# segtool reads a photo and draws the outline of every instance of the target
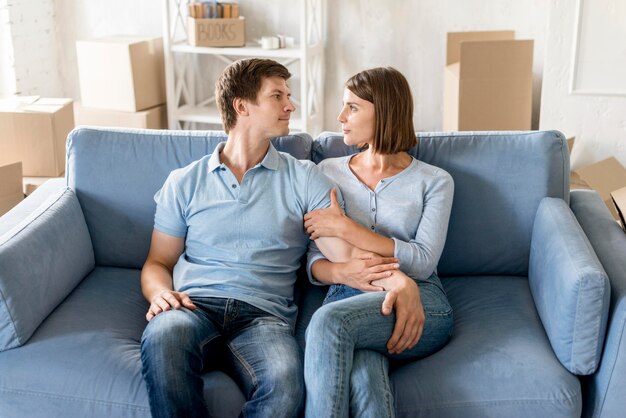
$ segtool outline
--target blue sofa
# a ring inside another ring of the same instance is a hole
[[[419,145],[410,152],[422,161],[442,167],[455,178],[455,196],[446,245],[438,269],[455,313],[455,329],[450,343],[439,352],[418,362],[393,366],[392,374],[398,417],[619,417],[626,411],[626,348],[624,343],[626,317],[626,237],[595,192],[569,192],[569,158],[564,137],[556,131],[436,134],[419,133]],[[148,252],[155,208],[153,197],[170,171],[210,153],[225,136],[221,132],[100,129],[79,126],[68,137],[66,180],[47,183],[0,220],[0,417],[149,417],[147,393],[142,379],[139,343],[146,322],[144,316],[148,306],[140,291],[140,269]],[[313,141],[308,134],[296,134],[272,140],[276,147],[301,159],[319,160],[352,152],[338,134],[326,133]],[[208,416],[236,417],[244,399],[235,383],[221,370],[209,370],[204,376]],[[295,295],[300,311],[296,333],[302,345],[305,326],[322,299],[326,288],[311,285],[302,274]]]

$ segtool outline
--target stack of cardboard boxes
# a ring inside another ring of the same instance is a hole
[[[113,36],[93,40],[77,41],[77,56],[81,96],[81,103],[77,103],[75,107],[76,124],[104,126],[158,129],[167,129],[167,117],[162,38]]]
[[[531,129],[533,44],[533,40],[515,40],[514,31],[487,31],[485,32],[453,32],[447,34],[447,55],[444,73],[443,131],[527,130]]]
[[[17,203],[15,189],[16,179],[19,179],[19,190],[22,191],[22,181],[27,186],[32,178],[39,184],[50,178],[62,176],[65,170],[66,140],[67,136],[74,126],[74,117],[71,99],[54,99],[33,97],[16,97],[0,100],[0,166],[2,166],[2,175],[0,175],[0,200],[3,204],[4,209],[0,209],[0,214],[7,211],[10,207],[8,202]]]

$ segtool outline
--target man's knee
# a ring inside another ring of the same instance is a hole
[[[149,350],[153,352],[158,351],[167,353],[171,351],[185,346],[185,342],[189,342],[193,340],[195,329],[195,325],[192,317],[185,310],[173,310],[160,313],[149,322],[142,336],[141,345],[142,352]]]
[[[271,396],[279,406],[279,410],[288,411],[292,411],[297,414],[304,405],[304,399],[305,389],[302,366],[298,365],[289,366],[288,364],[276,368],[269,375],[263,385],[267,385],[267,389]]]

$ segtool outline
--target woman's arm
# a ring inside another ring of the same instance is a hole
[[[371,282],[389,277],[399,266],[397,258],[381,257],[376,254],[366,252],[338,238],[332,237],[326,237],[311,241],[308,254],[307,270],[310,278],[314,284],[316,280],[324,284],[344,284],[365,291],[382,291],[385,287],[372,285]]]
[[[395,245],[393,240],[378,234],[366,228],[345,215],[338,202],[336,195],[336,190],[333,188],[330,195],[331,203],[330,207],[324,209],[320,209],[307,213],[304,218],[305,222],[304,224],[305,228],[313,240],[317,240],[322,237],[327,238],[333,237],[342,239],[347,243],[364,251],[374,253],[384,257],[393,257]],[[344,249],[341,254],[346,254]]]
[[[393,237],[395,245],[394,256],[400,260],[400,269],[409,276],[418,280],[426,280],[434,271],[440,259],[445,243],[452,205],[454,190],[454,184],[451,176],[443,170],[439,170],[430,177],[423,195],[422,214],[414,237],[407,242]]]

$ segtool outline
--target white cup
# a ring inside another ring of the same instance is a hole
[[[278,37],[274,36],[263,36],[261,39],[261,47],[264,49],[278,49],[280,45],[279,46],[279,41]]]

